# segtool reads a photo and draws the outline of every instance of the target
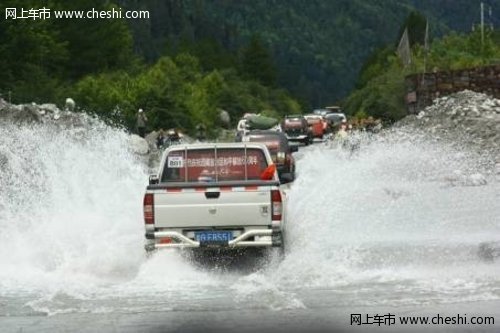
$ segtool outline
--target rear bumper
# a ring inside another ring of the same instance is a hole
[[[257,247],[266,247],[281,246],[282,240],[281,235],[281,231],[274,229],[254,229],[245,232],[223,245],[214,245],[216,246],[232,248]],[[199,242],[187,237],[178,231],[148,231],[146,234],[146,239],[150,241],[146,245],[146,250],[151,250],[165,248],[195,248],[204,247]],[[156,240],[167,239],[170,238],[172,242],[170,243],[158,243]],[[255,236],[262,237],[262,239],[255,240]]]
[[[308,136],[306,135],[302,135],[292,136],[286,135],[288,140],[291,141],[302,141],[308,139]]]

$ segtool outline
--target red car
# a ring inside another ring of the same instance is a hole
[[[309,128],[309,130],[314,138],[318,138],[322,139],[327,127],[327,124],[325,120],[319,115],[311,114],[313,115],[306,115],[304,116],[307,121]]]
[[[276,165],[279,177],[282,183],[290,182],[295,179],[295,161],[292,153],[298,151],[298,145],[290,145],[284,133],[270,130],[255,130],[253,131],[249,131],[242,139],[243,142],[259,142],[264,144],[268,149],[274,162]]]
[[[301,115],[287,115],[282,121],[280,125],[282,132],[286,134],[287,139],[290,141],[297,141],[301,142],[305,145],[309,145],[313,140],[312,134],[309,130],[308,124],[305,118]]]

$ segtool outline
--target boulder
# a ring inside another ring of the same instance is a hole
[[[38,106],[39,109],[47,112],[54,113],[59,113],[60,111],[58,107],[54,104],[49,103],[45,103]]]
[[[129,136],[129,146],[132,152],[139,155],[147,155],[150,151],[148,143],[145,139],[137,135],[133,134]]]

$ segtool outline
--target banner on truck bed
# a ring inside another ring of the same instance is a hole
[[[259,149],[247,148],[245,156],[245,150],[227,148],[225,149],[217,149],[216,153],[214,149],[206,149],[188,150],[185,157],[185,151],[173,151],[167,156],[167,160],[162,177],[162,182],[176,182],[180,181],[197,182],[227,181],[232,180],[259,180],[261,174],[267,166],[267,162],[263,152]]]

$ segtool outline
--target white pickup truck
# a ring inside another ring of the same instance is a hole
[[[261,143],[219,143],[211,144],[178,145],[169,148],[164,152],[157,175],[152,175],[144,197],[144,218],[146,233],[146,250],[150,251],[162,248],[188,248],[211,247],[243,248],[248,247],[283,247],[286,196],[282,191],[277,173],[268,149]]]

